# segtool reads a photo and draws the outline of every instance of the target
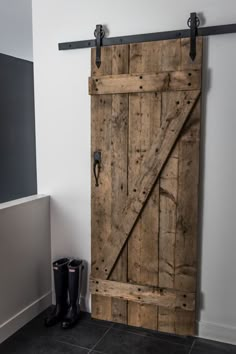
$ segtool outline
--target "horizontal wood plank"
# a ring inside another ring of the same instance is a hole
[[[178,138],[181,131],[200,94],[200,91],[188,91],[181,94],[180,99],[176,103],[176,107],[166,119],[155,142],[154,142],[145,156],[139,174],[134,183],[133,191],[127,199],[121,214],[120,221],[115,224],[112,232],[107,239],[96,260],[94,259],[92,263],[92,275],[95,277],[105,279],[109,278],[110,273],[136,222],[151,192],[153,187],[156,182],[169,155],[173,148],[175,143]]]
[[[196,70],[189,70],[185,71],[181,71],[165,72],[149,74],[131,74],[109,75],[97,77],[89,77],[89,91],[90,95],[112,94],[125,93],[135,93],[165,91],[176,91],[199,90],[201,83],[201,75],[200,71]]]
[[[151,286],[133,284],[107,280],[104,280],[91,277],[90,280],[90,290],[92,294],[98,294],[102,296],[107,296],[135,302],[143,304],[155,305],[171,309],[178,308],[183,310],[190,311],[194,310],[195,306],[195,293],[185,292]]]

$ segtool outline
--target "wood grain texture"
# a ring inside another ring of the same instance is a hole
[[[176,221],[177,194],[178,190],[178,158],[179,146],[177,142],[160,176],[160,219],[159,242],[159,286],[174,288],[175,260]],[[164,332],[175,333],[175,310],[166,309],[161,307],[159,310],[159,330]],[[166,92],[162,94],[162,122],[164,122],[168,116],[179,103],[181,96],[175,92]]]
[[[110,124],[112,109],[112,95],[104,95],[103,97],[95,96],[91,97],[91,164],[93,164],[93,152],[99,150],[102,154],[102,161],[99,182],[99,187],[95,187],[95,183],[93,173],[93,169],[91,169],[91,237],[91,252],[92,262],[96,260],[108,236],[111,232],[111,168],[110,170],[111,158],[110,146],[111,140]],[[97,295],[92,295],[92,317],[98,319],[111,320],[111,298]],[[91,69],[92,75],[97,75],[112,74],[112,55],[111,48],[106,48],[102,48],[102,55],[107,59],[102,61],[100,69],[97,69],[95,62],[95,50],[91,50]]]
[[[160,215],[159,244],[159,286],[165,286],[170,288],[174,288],[175,246],[176,222],[176,210],[178,183],[178,141],[177,141],[160,176]],[[181,44],[180,40],[162,41],[162,56],[161,69],[173,71],[181,69]],[[158,330],[171,333],[175,333],[175,309],[168,309],[161,307],[159,309],[158,326]],[[162,122],[164,122],[172,110],[178,105],[179,99],[177,92],[162,92]]]
[[[142,212],[138,221],[128,241],[128,255],[129,259],[128,266],[128,278],[130,282],[136,282],[140,284],[158,286],[158,252],[159,206],[159,183],[157,183],[153,189],[152,193],[146,204],[145,208]],[[158,133],[160,129],[161,111],[161,94],[156,92],[147,94],[130,94],[130,124],[132,127],[129,131],[129,195],[135,194],[133,184],[136,177],[140,172],[141,165],[145,156],[151,145],[157,138]],[[144,44],[130,45],[130,74],[133,75],[139,72],[152,73],[160,67],[157,59],[159,56],[159,44],[155,43],[152,49],[152,56],[140,55],[146,48],[149,52],[151,47]],[[148,304],[141,304],[134,302],[128,302],[128,324],[153,329],[157,329],[158,325],[158,313],[157,306]]]
[[[190,113],[199,97],[200,91],[189,91],[187,92],[182,92],[182,98],[179,103],[178,108],[170,114],[162,125],[156,141],[152,145],[144,157],[144,159],[140,169],[140,173],[136,178],[134,183],[133,194],[128,198],[121,215],[122,224],[114,225],[114,232],[109,235],[103,248],[96,261],[94,261],[92,266],[94,276],[100,278],[107,279],[119,255],[135,224],[139,215],[142,210],[147,199],[154,185],[157,180],[166,161]],[[101,262],[103,258],[105,262]]]
[[[89,92],[91,95],[95,95],[127,93],[158,92],[159,91],[176,91],[199,90],[201,85],[201,74],[199,70],[173,71],[163,72],[155,74],[147,74],[144,68],[139,74],[129,74],[111,75],[99,77],[91,77],[89,80]]]
[[[127,197],[128,189],[127,173],[128,165],[128,138],[129,116],[129,100],[128,95],[122,94],[112,95],[112,109],[111,142],[111,173],[112,191],[111,208],[112,212],[111,219],[111,232],[113,232],[113,228],[120,220],[121,210]],[[126,45],[112,46],[112,73],[117,74],[128,73],[129,69],[129,46]],[[109,279],[118,281],[127,282],[127,265],[128,259],[127,250],[127,246],[125,246],[121,253]],[[112,298],[111,317],[113,322],[127,323],[127,301],[115,298]]]
[[[128,244],[128,255],[129,259],[128,266],[128,278],[130,282],[136,282],[140,284],[145,284],[158,285],[158,222],[159,224],[158,213],[159,203],[158,199],[159,193],[159,186],[156,185],[133,231]],[[156,94],[150,94],[146,95],[140,94],[130,95],[130,107],[129,152],[129,196],[135,195],[133,184],[135,178],[140,172],[140,167],[146,153],[149,149],[152,142],[155,139],[160,128],[160,110],[161,104],[160,95]],[[150,306],[147,307],[136,304],[129,303],[129,315],[128,320],[129,324],[137,324],[136,319],[138,315],[140,326],[148,325],[146,319],[149,318],[149,323],[148,328],[157,329],[157,315],[155,310]],[[135,129],[137,134],[132,134]]]
[[[103,296],[110,296],[116,298],[123,299],[146,305],[146,304],[151,305],[161,306],[170,309],[178,308],[184,311],[192,311],[195,306],[195,293],[186,292],[169,289],[160,288],[152,286],[145,286],[138,284],[132,284],[115,281],[106,280],[94,278],[90,278],[90,290],[92,294],[100,294]]]
[[[195,306],[197,255],[197,224],[200,126],[200,101],[202,49],[202,39],[197,37],[197,55],[194,63],[189,57],[190,39],[183,39],[126,45],[102,48],[102,66],[98,70],[95,65],[95,49],[92,50],[92,66],[90,82],[92,97],[92,152],[97,149],[102,151],[102,162],[99,187],[95,188],[92,176],[92,276],[90,284],[92,293],[92,317],[105,319],[182,335],[195,334]],[[191,84],[183,91],[178,89],[187,82]],[[162,89],[156,93],[157,86]]]
[[[197,252],[198,230],[197,224],[198,218],[198,201],[199,179],[199,164],[201,109],[201,102],[200,99],[194,108],[188,121],[183,128],[179,141],[179,157],[178,180],[177,213],[176,238],[175,257],[175,281],[174,285],[175,289],[190,289],[190,291],[196,291],[197,270]],[[175,332],[178,334],[192,335],[196,333],[196,313],[195,309],[187,314],[182,312],[181,309],[176,309],[175,328]],[[202,57],[202,38],[197,38],[197,55],[193,63],[187,54],[189,47],[189,39],[181,39],[181,68],[190,70],[194,68],[201,69]]]
[[[160,271],[159,276],[160,282],[159,286],[165,286],[175,288],[175,280],[182,278],[189,283],[189,278],[182,274],[176,277],[179,270],[175,263],[180,255],[176,256],[176,252],[183,255],[182,251],[177,251],[176,248],[181,247],[178,241],[177,210],[179,207],[178,197],[179,189],[184,188],[188,195],[187,189],[179,186],[179,172],[182,176],[182,172],[178,169],[182,169],[181,157],[182,153],[180,138],[174,150],[169,159],[166,167],[169,172],[166,174],[164,169],[161,175],[160,183],[166,186],[162,188],[168,191],[168,193],[162,193],[160,200],[161,205],[160,224]],[[159,330],[179,334],[195,334],[195,310],[186,314],[180,310],[173,310],[160,308],[159,313]],[[195,69],[201,70],[202,38],[197,38],[197,56],[194,62],[188,57],[189,49],[189,39],[181,40],[179,49],[180,53],[178,60],[178,65],[171,68],[172,69],[194,70]],[[199,142],[200,132],[200,100],[199,100],[182,131],[181,135],[188,139],[192,136],[196,137]],[[167,110],[171,110],[178,100],[178,93],[162,93],[162,104],[163,110],[162,119],[165,119]],[[190,154],[198,167],[200,158],[190,150]],[[195,230],[192,235],[193,239],[197,238],[195,225],[189,220],[190,224]],[[189,247],[187,256],[195,258],[194,253]],[[181,192],[182,198],[182,203],[189,204],[187,200]],[[197,217],[197,204],[193,205],[194,210],[193,214]],[[176,163],[169,166],[172,157],[175,158]],[[196,282],[196,274],[192,275],[192,283]],[[169,225],[168,237],[164,238]],[[195,176],[192,180],[193,185],[195,185],[195,178],[199,178]],[[168,201],[168,194],[174,197]],[[194,190],[195,196],[198,195],[197,189]],[[172,207],[169,206],[172,202]]]

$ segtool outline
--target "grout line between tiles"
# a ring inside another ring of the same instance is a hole
[[[90,350],[88,353],[88,354],[92,353],[93,350],[95,350],[96,346],[99,344],[109,331],[113,328],[114,324],[112,324],[111,327],[109,327],[106,331],[101,337]]]
[[[191,354],[193,348],[196,340],[195,338],[192,344],[190,349],[189,354]]]
[[[56,339],[54,339],[57,343],[61,343],[66,345],[78,348],[87,350],[91,350],[90,349],[85,347],[70,343],[60,340]]]

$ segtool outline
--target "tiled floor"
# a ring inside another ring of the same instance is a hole
[[[52,328],[44,328],[43,323],[44,314],[40,315],[2,344],[0,346],[0,354],[83,354],[87,353],[124,354],[208,354],[236,354],[236,346],[189,337],[183,337],[165,334],[147,330],[102,321],[92,320],[89,314],[83,313],[80,321],[76,327],[71,330],[62,330],[59,325]]]

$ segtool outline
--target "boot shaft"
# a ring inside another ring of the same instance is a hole
[[[68,265],[68,286],[69,290],[70,304],[71,306],[75,306],[77,305],[77,301],[80,296],[80,291],[82,278],[83,262],[80,260],[73,259]]]
[[[55,287],[56,303],[58,304],[67,302],[68,292],[68,267],[69,259],[67,258],[63,258],[53,262],[54,282]]]

